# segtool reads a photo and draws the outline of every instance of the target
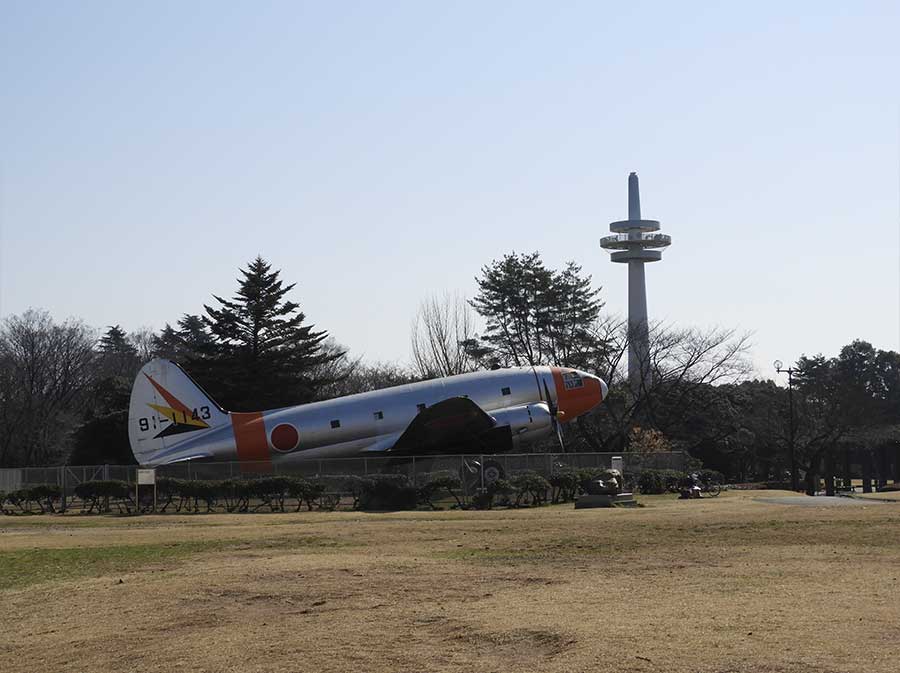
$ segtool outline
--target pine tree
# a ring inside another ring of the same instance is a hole
[[[98,350],[102,353],[107,354],[111,353],[134,352],[133,346],[129,343],[127,334],[119,324],[107,327],[107,330],[101,338],[98,345]]]
[[[132,378],[136,372],[139,362],[137,350],[130,341],[127,333],[117,324],[109,327],[99,341],[97,348],[99,356],[101,376],[128,379]]]
[[[128,334],[118,324],[108,328],[97,344],[97,375],[93,382],[90,393],[91,402],[85,409],[81,424],[73,432],[73,448],[68,460],[70,464],[98,464],[103,463],[126,464],[134,462],[128,443],[127,421],[131,386],[141,364],[138,352]]]
[[[153,340],[154,355],[166,358],[182,364],[213,354],[213,338],[207,329],[206,324],[201,316],[185,313],[177,323],[177,330],[168,323]]]
[[[190,365],[213,396],[227,408],[238,411],[268,409],[308,402],[316,398],[318,389],[334,382],[321,379],[324,364],[342,357],[344,352],[323,349],[323,342],[328,336],[327,331],[315,331],[313,326],[304,324],[306,317],[297,303],[285,299],[296,284],[285,285],[264,258],[256,257],[240,275],[237,294],[231,300],[213,295],[219,307],[206,305],[203,320],[212,340],[211,348],[190,359]],[[183,325],[182,329],[189,330],[193,326]]]
[[[599,290],[591,288],[591,278],[582,276],[582,268],[571,261],[563,271],[547,269],[538,252],[528,254],[509,254],[482,268],[482,276],[476,279],[479,290],[471,305],[486,321],[486,330],[481,338],[466,344],[471,355],[488,364],[499,366],[531,366],[549,364],[585,368],[590,367],[603,347],[592,331],[603,304],[598,298]]]
[[[545,300],[547,317],[542,325],[550,361],[568,366],[583,368],[595,366],[606,345],[598,339],[594,328],[603,304],[598,298],[600,290],[591,288],[591,276],[582,276],[582,267],[571,260],[561,272],[553,272],[551,287]]]

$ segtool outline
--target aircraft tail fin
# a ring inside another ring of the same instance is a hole
[[[164,456],[179,454],[178,459],[206,457],[200,439],[215,428],[230,423],[229,413],[215,403],[209,396],[180,366],[169,360],[156,358],[144,365],[136,377],[131,393],[129,413],[129,437],[132,451],[139,464],[151,465],[169,462]],[[190,446],[197,447],[196,453],[191,455]],[[178,451],[182,447],[188,452]]]

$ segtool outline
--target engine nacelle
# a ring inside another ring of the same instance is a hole
[[[547,403],[535,403],[527,405],[506,408],[490,413],[500,426],[508,425],[510,427],[513,444],[516,448],[522,441],[529,442],[534,441],[550,434],[552,430],[552,419]]]

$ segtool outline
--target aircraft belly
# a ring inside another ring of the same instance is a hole
[[[308,449],[304,449],[284,454],[273,454],[273,463],[280,464],[288,464],[308,460],[351,458],[358,458],[366,456],[376,457],[380,455],[377,451],[370,454],[366,451],[373,445],[379,443],[390,446],[396,439],[397,433],[384,436],[362,438],[334,444],[328,444]]]
[[[179,461],[194,457],[200,457],[224,461],[235,460],[237,456],[233,430],[230,424],[205,431],[201,431],[192,436],[184,437],[173,445],[160,449],[144,460],[143,464],[150,466],[161,465]]]

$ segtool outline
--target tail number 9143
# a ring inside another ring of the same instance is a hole
[[[192,421],[203,421],[211,419],[211,413],[208,405],[193,409],[190,417],[184,412],[174,411],[172,415],[175,423],[189,423],[188,417]],[[140,417],[138,421],[140,431],[149,431],[152,427],[154,430],[158,428],[156,415],[149,417]],[[167,423],[171,421],[167,416],[159,419],[159,423]]]

